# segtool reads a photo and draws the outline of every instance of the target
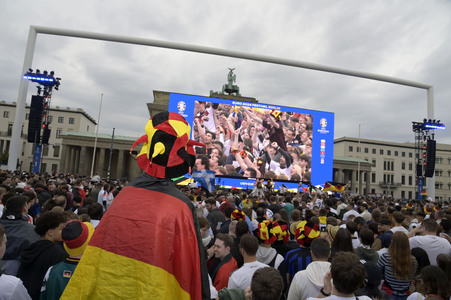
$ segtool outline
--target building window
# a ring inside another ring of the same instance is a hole
[[[353,152],[353,146],[349,146],[349,152]]]
[[[10,112],[8,111],[4,111],[3,117],[5,118],[9,118]]]
[[[53,116],[49,115],[48,118],[48,120],[51,124],[53,121]]]
[[[435,170],[435,176],[440,176],[440,178],[443,174],[443,171],[441,170]]]
[[[372,163],[374,166],[375,168],[376,164],[376,160],[374,159],[373,158]]]
[[[411,152],[409,152],[409,158],[412,158],[413,157],[413,153]]]
[[[405,199],[405,191],[401,191],[401,198],[404,199]]]
[[[436,160],[436,164],[442,164],[443,162],[443,158],[441,157],[437,157]]]
[[[368,148],[364,148],[364,152],[367,153],[369,153],[369,149]]]
[[[25,119],[28,120],[29,120],[29,115],[31,114],[27,113],[26,112]]]
[[[413,165],[410,161],[409,165],[409,169],[410,171],[413,170]]]
[[[43,145],[42,152],[42,156],[48,156],[48,153],[49,149],[48,145]]]
[[[387,150],[387,155],[390,156],[391,154],[391,150]]]
[[[8,124],[7,135],[7,136],[11,136],[12,134],[12,132],[13,124]]]
[[[374,147],[372,150],[372,154],[376,154],[376,149]]]
[[[361,147],[357,147],[357,152],[361,152]]]
[[[406,167],[405,162],[402,162],[401,165],[401,169],[404,170],[405,170],[405,165]]]
[[[438,189],[442,189],[443,187],[443,183],[439,182],[437,183],[435,183],[435,188]]]
[[[62,133],[62,129],[57,129],[56,132],[56,138],[60,138],[60,134]]]
[[[371,179],[372,183],[375,183],[376,181],[376,174],[375,173],[371,173],[372,178]]]
[[[59,157],[60,150],[60,146],[54,146],[53,149],[54,147],[53,156],[55,157]]]
[[[75,124],[75,119],[73,118],[69,118],[69,124]]]
[[[410,174],[409,179],[409,185],[412,186],[413,184],[413,178]]]
[[[41,173],[46,173],[47,171],[47,163],[41,163]]]
[[[383,155],[384,154],[384,150],[382,149],[380,149],[380,155]]]
[[[403,152],[401,154],[402,157],[405,157],[405,154],[407,153]]]
[[[394,155],[397,156],[398,156],[398,151],[394,151]]]
[[[64,123],[64,117],[63,116],[59,116],[58,119],[58,123]]]
[[[410,191],[408,192],[409,196],[409,197],[407,198],[412,199],[412,191]]]
[[[54,172],[57,172],[58,166],[58,164],[52,164],[52,169],[50,169]]]
[[[405,175],[402,175],[401,178],[401,184],[404,185],[405,185]]]

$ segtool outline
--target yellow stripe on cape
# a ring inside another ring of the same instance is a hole
[[[176,278],[171,274],[162,269],[131,258],[115,254],[99,248],[88,245],[83,256],[84,264],[76,268],[61,298],[62,299],[191,299],[189,294],[181,288]],[[119,273],[128,275],[125,277],[117,276]],[[98,264],[99,261],[104,263]]]

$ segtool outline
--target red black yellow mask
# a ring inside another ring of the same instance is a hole
[[[144,144],[137,158],[138,166],[150,175],[159,178],[165,178],[169,179],[179,177],[191,171],[191,167],[193,167],[195,162],[195,152],[193,146],[206,146],[203,144],[189,139],[191,127],[181,115],[177,113],[161,112],[152,117],[147,123],[145,128],[146,134],[140,137],[133,145],[130,151],[138,144]]]

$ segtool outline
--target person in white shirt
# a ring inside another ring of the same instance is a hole
[[[305,270],[298,271],[295,275],[290,286],[287,300],[304,300],[308,298],[317,296],[324,285],[324,277],[330,270],[330,264],[328,260],[330,256],[330,246],[328,241],[323,238],[315,238],[311,244],[310,251],[313,262],[310,263]]]
[[[352,215],[356,217],[360,216],[360,215],[356,210],[355,212],[353,204],[349,203],[348,202],[347,208],[347,212],[344,213],[343,217],[343,221],[348,221],[349,216]]]
[[[403,222],[405,218],[404,214],[398,211],[397,211],[392,214],[392,221],[394,224],[394,225],[390,230],[394,233],[398,231],[400,231],[406,234],[410,233],[409,232],[407,229],[402,226],[402,222]]]
[[[437,266],[437,262],[436,259],[439,254],[445,254],[451,256],[451,244],[445,239],[436,235],[438,225],[434,219],[425,219],[422,223],[422,225],[417,227],[409,233],[409,237],[410,249],[418,247],[424,249],[428,255],[429,259],[431,265]],[[421,236],[414,236],[417,232],[421,232],[424,234]]]
[[[240,240],[240,246],[239,250],[243,257],[244,261],[243,266],[233,272],[230,277],[228,283],[228,288],[238,288],[244,290],[251,285],[252,277],[256,270],[269,266],[267,264],[261,263],[256,260],[256,255],[259,245],[257,238],[251,234],[247,233],[242,236]]]
[[[364,265],[360,261],[359,257],[355,254],[350,252],[337,252],[332,260],[330,272],[325,275],[324,280],[324,285],[317,297],[310,297],[306,300],[314,300],[318,299],[327,300],[356,300],[357,298],[354,293],[359,288],[365,283],[365,279],[366,273]],[[357,300],[370,300],[371,298],[364,296],[359,296]],[[326,298],[319,298],[322,294]],[[333,281],[333,287],[332,284],[332,279]]]

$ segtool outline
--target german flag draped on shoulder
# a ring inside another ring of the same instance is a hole
[[[189,172],[195,161],[194,145],[206,146],[189,139],[190,127],[181,115],[175,113],[163,112],[154,116],[146,125],[146,134],[138,139],[132,147],[144,143],[141,151],[137,158],[138,165],[146,172],[136,178],[119,193],[101,220],[63,294],[62,299],[210,299],[208,275],[200,232],[194,207],[189,198],[179,190],[171,179],[179,177]]]

